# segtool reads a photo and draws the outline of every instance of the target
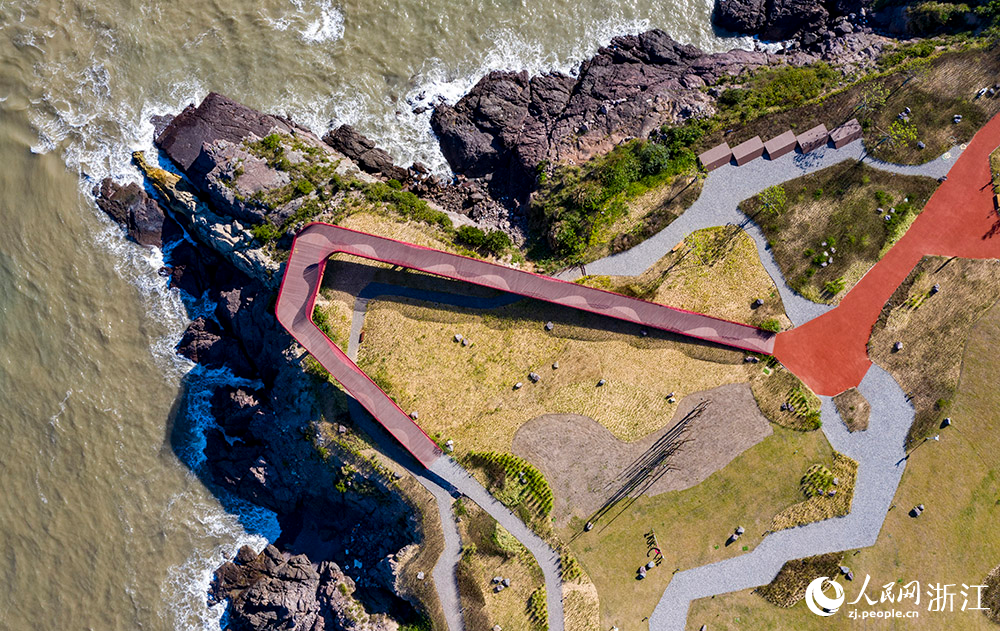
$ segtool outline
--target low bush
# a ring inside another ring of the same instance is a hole
[[[456,242],[474,249],[485,251],[496,256],[501,256],[511,247],[512,243],[508,235],[499,231],[486,232],[479,228],[474,226],[465,225],[460,227],[456,231],[455,238]]]

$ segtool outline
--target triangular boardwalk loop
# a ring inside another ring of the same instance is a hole
[[[751,352],[772,354],[775,338],[772,334],[750,326],[624,296],[492,263],[321,223],[313,223],[304,227],[294,239],[276,306],[277,319],[301,345],[315,357],[348,392],[367,410],[421,463],[428,466],[441,455],[439,448],[346,354],[323,334],[312,321],[312,314],[327,260],[332,254],[341,253],[399,266],[543,301]]]

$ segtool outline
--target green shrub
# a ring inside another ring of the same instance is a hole
[[[779,185],[775,185],[764,190],[757,196],[763,210],[776,215],[782,213],[787,207],[787,195],[783,186]]]
[[[276,240],[282,236],[283,231],[268,221],[255,225],[250,228],[250,232],[256,240],[262,244],[267,244]]]
[[[536,629],[548,629],[548,622],[547,599],[545,587],[540,587],[533,592],[529,598],[527,609],[528,614]]]
[[[846,285],[845,279],[842,276],[836,279],[828,281],[824,284],[824,290],[828,295],[834,296],[843,291]]]
[[[455,238],[456,242],[472,248],[486,251],[494,255],[499,256],[505,253],[512,243],[508,235],[499,231],[492,231],[488,233],[479,228],[474,226],[465,225],[460,227],[456,230]]]
[[[272,133],[261,140],[260,145],[265,149],[277,153],[283,152],[283,149],[281,145],[281,136],[276,133]]]
[[[647,142],[639,150],[638,155],[643,175],[649,176],[658,174],[665,170],[669,167],[670,157],[670,152],[664,145],[652,142]]]
[[[316,187],[313,183],[306,179],[299,179],[294,182],[293,187],[296,196],[304,196],[314,191]]]
[[[780,321],[776,318],[770,318],[765,320],[760,324],[760,328],[766,331],[776,333],[780,332],[782,327]]]

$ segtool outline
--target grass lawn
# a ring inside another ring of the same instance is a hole
[[[970,328],[1000,297],[1000,261],[988,260],[949,259],[942,257],[925,257],[914,269],[889,300],[874,327],[867,347],[871,359],[890,372],[910,396],[916,410],[916,416],[908,437],[909,447],[915,446],[925,437],[937,433],[942,418],[951,416],[955,390],[961,369],[962,354]],[[902,350],[894,351],[895,342],[902,342]],[[935,284],[941,290],[932,294]]]
[[[648,337],[641,337],[637,326],[543,303],[526,301],[483,312],[401,300],[370,302],[358,364],[406,410],[419,411],[419,424],[430,434],[455,441],[455,452],[509,450],[516,430],[527,421],[546,413],[571,413],[587,415],[608,428],[617,438],[631,442],[667,424],[676,406],[667,400],[672,392],[678,401],[689,393],[748,380],[751,368],[743,362],[743,353],[680,340],[676,337],[651,331]],[[472,342],[466,347],[452,341],[457,333]],[[541,379],[533,384],[527,375],[534,370]],[[543,328],[546,321],[554,322],[553,332]]]
[[[775,427],[772,435],[739,456],[726,467],[693,488],[639,499],[605,527],[601,521],[590,533],[581,533],[583,525],[578,518],[560,533],[596,585],[601,598],[601,622],[603,630],[616,626],[622,631],[631,631],[649,628],[642,619],[651,613],[675,569],[685,569],[733,557],[756,546],[777,512],[803,499],[799,480],[809,466],[817,463],[832,466],[833,452],[821,432],[806,433]],[[646,534],[654,531],[664,554],[663,564],[651,570],[643,581],[635,580],[637,568],[649,560]],[[743,526],[746,532],[735,544],[726,546],[726,540],[737,526]]]
[[[885,583],[918,580],[925,592],[929,583],[980,584],[1000,562],[1000,539],[994,534],[1000,515],[1000,462],[995,455],[1000,452],[1000,392],[995,383],[1000,364],[995,350],[1000,342],[1000,306],[993,306],[974,327],[961,354],[961,372],[951,412],[955,425],[941,430],[940,442],[929,442],[912,452],[891,509],[875,546],[847,554],[843,563],[852,569],[857,579],[846,586],[847,602],[855,599],[866,574],[871,576],[870,595]],[[706,623],[711,630],[799,630],[858,629],[860,623],[840,613],[830,618],[816,617],[801,602],[790,609],[777,609],[749,590],[695,601],[690,609],[687,628],[694,631]],[[925,594],[920,602],[920,618],[900,621],[867,621],[862,629],[967,630],[997,629],[980,611],[960,611],[962,597],[956,596],[954,613],[928,612]],[[910,507],[922,503],[927,508],[917,520],[907,515]],[[872,605],[871,610],[888,608]]]
[[[529,601],[536,590],[544,590],[544,578],[541,570],[529,552],[488,514],[472,502],[464,500],[456,508],[463,547],[463,555],[458,568],[459,593],[466,629],[470,631],[490,631],[497,623],[504,629],[518,629],[528,631],[540,631],[547,628],[530,610]],[[492,578],[499,577],[510,580],[510,585],[498,592]]]
[[[850,161],[782,184],[785,202],[768,206],[760,195],[742,202],[741,208],[759,223],[770,243],[776,260],[791,287],[810,300],[823,303],[837,303],[881,257],[891,244],[903,234],[937,187],[937,182],[930,178],[891,174]]]
[[[603,276],[587,276],[578,283],[718,317],[759,326],[770,320],[784,328],[791,326],[774,283],[762,265],[753,239],[736,226],[706,228],[695,232],[685,238],[681,247],[667,254],[642,274],[635,277]],[[761,307],[754,307],[754,302],[759,298],[765,302]]]

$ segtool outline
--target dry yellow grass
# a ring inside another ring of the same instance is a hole
[[[455,440],[456,452],[509,450],[516,430],[528,420],[546,413],[575,413],[590,416],[622,440],[632,441],[666,424],[676,407],[667,400],[671,392],[678,400],[690,393],[748,379],[748,370],[738,353],[713,349],[726,363],[695,358],[685,352],[689,346],[652,334],[646,338],[618,331],[585,327],[588,316],[523,301],[482,315],[457,308],[437,309],[403,301],[373,301],[369,306],[358,364],[406,410],[418,410],[420,424],[429,434]],[[552,332],[544,331],[545,313],[560,320]],[[452,342],[456,333],[472,341],[468,348]],[[532,383],[527,376],[532,370],[541,376],[539,383]],[[600,379],[607,380],[603,387],[596,386]],[[524,386],[515,390],[517,381]]]
[[[638,277],[606,276],[592,276],[583,278],[580,283],[676,307],[709,314],[721,318],[758,325],[769,319],[778,319],[784,329],[791,324],[784,312],[783,305],[774,283],[762,265],[753,239],[739,228],[726,226],[699,230],[686,237],[681,248],[667,254]],[[751,306],[759,297],[765,304],[756,309]]]
[[[410,221],[402,221],[389,216],[373,212],[362,211],[351,213],[337,223],[343,227],[409,243],[451,252],[467,254],[465,250],[460,249],[442,235],[440,229],[423,223]]]
[[[851,388],[832,398],[839,414],[849,431],[865,431],[868,427],[870,412],[870,405],[862,394],[855,388]]]
[[[830,470],[839,483],[834,488],[837,493],[833,496],[814,496],[784,509],[773,518],[770,531],[777,531],[848,514],[851,508],[858,463],[845,455],[834,452],[833,457],[833,464]]]
[[[750,383],[755,400],[762,413],[773,422],[788,428],[803,431],[812,431],[818,429],[821,424],[817,419],[821,403],[819,399],[799,378],[778,363],[767,376],[762,372],[756,374]],[[782,405],[790,403],[797,407],[793,409],[782,409]]]
[[[600,614],[598,594],[592,583],[587,582],[582,584],[574,583],[563,583],[563,592],[565,629],[575,631],[600,631]]]
[[[924,437],[936,432],[941,419],[949,414],[961,368],[961,357],[969,331],[986,310],[1000,298],[1000,261],[990,260],[949,259],[944,257],[926,257],[920,262],[888,301],[873,329],[867,348],[871,359],[891,373],[910,396],[917,413],[907,441],[911,447]],[[893,350],[896,342],[902,342],[903,348],[898,353]],[[931,294],[934,284],[940,285],[940,292]]]

